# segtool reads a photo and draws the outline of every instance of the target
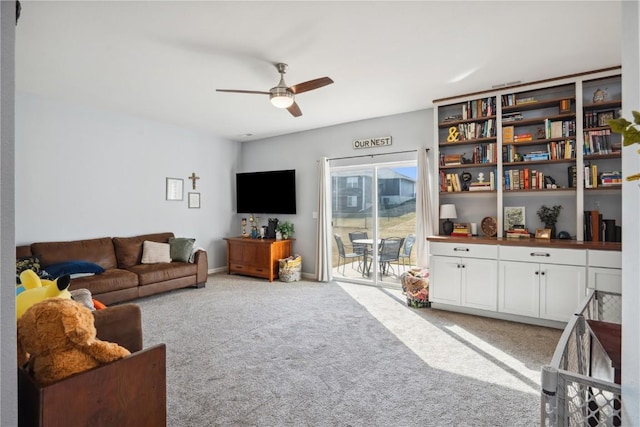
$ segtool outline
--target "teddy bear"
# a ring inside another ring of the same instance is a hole
[[[68,299],[56,298],[48,298],[29,307],[18,320],[17,329],[19,364],[27,369],[41,385],[47,385],[72,375],[122,358],[130,354],[127,349],[117,344],[97,339],[93,313],[79,302]]]
[[[20,275],[22,285],[17,288],[16,303],[16,318],[19,319],[27,309],[36,303],[48,298],[56,297],[70,299],[71,295],[68,289],[70,285],[70,274],[63,275],[54,280],[41,279],[33,270],[25,270]]]

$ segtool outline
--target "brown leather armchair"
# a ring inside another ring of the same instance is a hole
[[[119,344],[131,351],[131,355],[117,361],[72,376],[47,386],[40,386],[23,368],[18,368],[18,378],[19,426],[137,426],[166,426],[166,348],[163,343],[143,350],[141,314],[139,306],[132,304],[122,304],[94,312],[98,338]]]

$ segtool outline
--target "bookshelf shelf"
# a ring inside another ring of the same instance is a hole
[[[460,169],[473,168],[495,168],[497,165],[497,163],[465,163],[467,164],[452,165],[448,165],[440,166],[441,171],[442,170]]]
[[[434,101],[434,132],[437,143],[436,158],[441,161],[438,171],[441,190],[447,188],[446,181],[467,172],[474,174],[484,173],[485,181],[493,182],[495,191],[440,191],[436,196],[436,208],[441,197],[449,203],[455,201],[459,222],[480,222],[485,217],[496,217],[498,225],[498,238],[504,237],[504,207],[525,207],[525,227],[531,231],[543,226],[536,214],[540,206],[560,204],[563,208],[557,224],[558,231],[567,231],[575,239],[582,242],[585,238],[585,212],[597,211],[606,219],[616,219],[616,225],[621,225],[621,185],[605,185],[601,182],[618,182],[616,172],[621,170],[620,136],[611,132],[606,120],[619,117],[622,104],[621,87],[621,66],[561,77]],[[463,155],[466,160],[479,158],[476,150],[490,153],[489,162],[445,164],[444,156]],[[468,126],[481,126],[483,133],[474,138],[450,138],[459,125],[461,133],[468,130]],[[491,114],[468,117],[469,107],[475,105],[478,112],[485,110]],[[590,180],[598,188],[587,188]],[[505,184],[509,176],[509,187]]]
[[[465,146],[471,145],[487,143],[493,143],[497,142],[497,137],[489,137],[487,138],[479,138],[473,139],[463,140],[452,142],[443,142],[439,143],[440,148],[441,147]]]

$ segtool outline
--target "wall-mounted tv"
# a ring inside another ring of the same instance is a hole
[[[272,214],[296,214],[296,203],[295,170],[280,170],[276,171],[272,171],[245,173],[236,173],[236,199],[237,213]]]

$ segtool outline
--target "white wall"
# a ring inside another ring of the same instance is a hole
[[[312,218],[313,211],[317,211],[318,190],[317,172],[319,159],[323,157],[331,158],[371,154],[382,154],[396,151],[415,150],[420,146],[432,147],[433,134],[433,113],[431,109],[355,122],[277,137],[243,143],[240,172],[248,172],[287,169],[296,169],[296,183],[297,215],[276,215],[281,220],[291,220],[295,227],[293,251],[303,257],[303,273],[315,274],[316,238],[317,221]],[[383,136],[392,136],[392,145],[384,148],[352,149],[352,140]],[[353,162],[382,162],[386,160],[397,160],[396,156],[377,156],[372,158],[353,160]],[[235,225],[231,235],[237,235],[240,228],[241,215],[235,215]],[[263,218],[262,225],[266,225],[267,218]]]
[[[623,425],[640,425],[640,340],[638,340],[638,331],[640,327],[640,290],[638,284],[640,273],[640,226],[638,222],[640,209],[640,190],[637,182],[623,182],[623,189],[623,266],[623,282],[622,289],[623,299],[622,322],[622,363]],[[623,110],[623,116],[632,120],[631,110],[640,110],[640,8],[637,1],[629,2],[624,1],[622,5],[622,24]],[[624,147],[622,162],[623,175],[627,176],[640,171],[640,157],[636,152],[638,145]]]
[[[208,250],[210,268],[225,266],[226,252],[222,237],[228,234],[233,216],[232,195],[235,166],[239,158],[240,144],[202,133],[131,116],[68,104],[19,92],[16,98],[16,245],[40,241],[70,240],[109,236],[130,236],[148,233],[171,231],[178,236],[196,237],[196,245]],[[184,178],[184,201],[165,201],[165,177]],[[186,195],[192,190],[190,176],[193,171],[199,176],[196,191],[201,193],[201,209],[188,209]]]

